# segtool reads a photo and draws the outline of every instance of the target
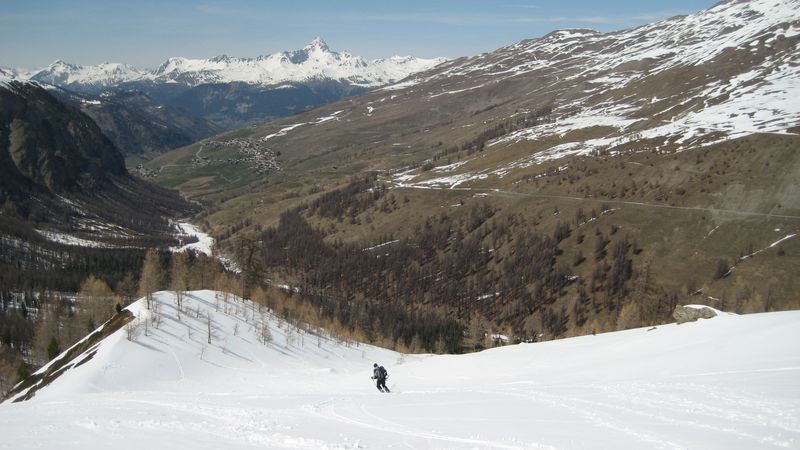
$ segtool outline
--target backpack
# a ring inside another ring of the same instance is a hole
[[[379,378],[383,378],[384,379],[388,377],[388,373],[384,367],[383,366],[379,366],[378,370],[379,372]]]

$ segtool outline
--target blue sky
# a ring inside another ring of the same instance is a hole
[[[370,58],[387,57],[395,54],[428,57],[442,56],[453,57],[472,55],[498,48],[523,39],[539,37],[555,29],[572,28],[590,28],[602,31],[619,30],[711,7],[716,0],[605,0],[548,1],[542,0],[395,0],[281,0],[199,0],[127,0],[0,0],[0,66],[30,68],[44,66],[56,59],[82,64],[125,62],[141,67],[154,67],[170,56],[205,58],[221,54],[248,57],[301,48],[317,36],[322,36],[333,50],[344,50]]]

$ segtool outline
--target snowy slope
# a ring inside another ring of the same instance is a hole
[[[43,70],[30,72],[31,79],[60,86],[79,86],[97,88],[106,88],[128,82],[182,83],[191,86],[214,83],[230,83],[239,82],[267,86],[291,82],[307,82],[317,79],[341,81],[357,86],[371,87],[393,83],[413,73],[426,70],[444,61],[442,58],[424,59],[408,56],[396,56],[386,59],[368,60],[348,53],[331,51],[322,39],[316,38],[301,50],[282,52],[254,58],[237,58],[224,55],[208,59],[170,58],[153,71],[141,70],[125,64],[107,63],[91,66],[74,65],[58,60]]]
[[[162,323],[131,342],[122,329],[103,342],[92,360],[70,371],[26,402],[0,404],[0,430],[5,448],[233,449],[238,448],[573,448],[798,448],[800,436],[800,311],[743,316],[725,315],[708,320],[550,342],[512,346],[461,356],[409,356],[365,345],[347,345],[292,328],[240,301],[222,302],[222,294],[198,290],[185,299],[187,313],[176,316],[172,293],[157,293]],[[393,394],[380,394],[369,382],[373,360],[388,366]],[[260,344],[255,331],[266,322],[272,333],[272,343]],[[212,315],[212,344],[207,344],[207,312]],[[136,314],[145,315],[141,301],[131,307]]]

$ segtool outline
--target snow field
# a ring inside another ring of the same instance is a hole
[[[121,329],[100,344],[94,359],[66,373],[27,402],[0,404],[0,448],[236,449],[257,448],[318,449],[385,448],[453,449],[470,448],[526,449],[645,448],[798,448],[800,436],[800,311],[742,316],[723,314],[713,319],[547,342],[509,346],[466,355],[406,355],[364,344],[344,343],[313,331],[301,331],[251,303],[213,291],[188,292],[179,317],[173,292],[154,294],[161,325],[130,341]],[[370,380],[373,361],[387,366],[392,394],[380,394]],[[143,321],[149,314],[142,300],[129,307]],[[269,327],[272,342],[261,343],[258,335],[263,323]],[[209,313],[212,319],[212,344],[207,343]]]

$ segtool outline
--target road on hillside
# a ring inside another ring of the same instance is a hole
[[[491,188],[441,187],[425,185],[420,185],[400,183],[395,183],[394,187],[400,189],[404,188],[409,189],[432,190],[463,191],[502,195],[510,197],[521,197],[544,198],[577,201],[582,202],[591,202],[666,209],[731,214],[772,218],[800,220],[800,216],[726,209],[706,207],[680,206],[628,201],[611,199],[601,199],[549,194],[517,192]]]

